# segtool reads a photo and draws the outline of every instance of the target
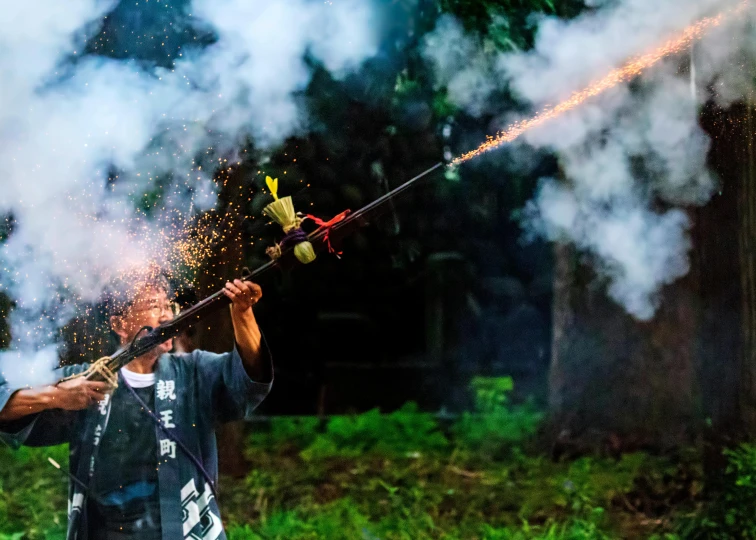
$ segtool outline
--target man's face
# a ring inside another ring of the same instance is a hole
[[[165,322],[172,320],[174,316],[171,302],[168,298],[166,291],[152,288],[147,288],[137,294],[133,302],[120,317],[111,318],[112,329],[120,336],[122,344],[131,342],[139,331],[144,326],[156,327]],[[174,340],[170,339],[157,347],[156,351],[160,354],[171,351]]]

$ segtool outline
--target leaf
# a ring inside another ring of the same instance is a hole
[[[275,200],[278,200],[278,197],[277,193],[278,189],[278,178],[273,179],[269,176],[266,176],[266,184]]]

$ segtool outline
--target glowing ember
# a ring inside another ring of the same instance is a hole
[[[553,107],[549,107],[531,118],[517,122],[495,136],[488,136],[486,141],[477,148],[453,159],[448,166],[456,166],[518,138],[523,133],[573,109],[587,100],[634,78],[647,69],[666,57],[681,52],[703,36],[707,31],[720,25],[728,19],[742,12],[748,4],[747,0],[740,3],[737,7],[716,16],[703,19],[687,28],[677,36],[670,39],[659,47],[630,61],[622,67],[612,71],[602,78],[581,91],[575,92],[566,100]]]

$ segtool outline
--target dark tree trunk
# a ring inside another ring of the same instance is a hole
[[[697,363],[700,368],[702,414],[711,421],[713,435],[722,442],[736,435],[741,429],[738,385],[740,377],[738,372],[744,345],[742,327],[746,324],[744,308],[746,300],[740,280],[744,276],[740,260],[739,238],[743,230],[739,210],[743,194],[738,163],[740,159],[738,148],[742,148],[741,136],[731,120],[745,112],[732,110],[728,113],[709,105],[702,114],[702,124],[713,140],[709,158],[711,168],[719,177],[719,187],[709,203],[695,211],[695,224],[692,230],[693,245],[691,277],[695,283],[699,306],[697,340]]]
[[[724,110],[711,106],[703,114],[703,125],[712,136],[713,144],[710,159],[713,167],[720,177],[720,190],[711,203],[699,211],[701,230],[697,238],[700,273],[708,279],[702,279],[701,294],[705,301],[705,320],[708,324],[702,328],[702,363],[707,391],[704,395],[707,411],[719,433],[734,441],[756,433],[756,183],[756,172],[754,154],[753,96],[749,96],[745,102]]]
[[[664,290],[661,307],[653,320],[646,323],[635,321],[609,299],[588,268],[578,263],[578,255],[571,246],[557,245],[554,290],[554,333],[550,379],[550,405],[555,429],[565,438],[573,437],[588,445],[605,444],[607,437],[635,442],[644,440],[657,448],[686,441],[700,433],[709,419],[712,454],[721,455],[721,447],[756,433],[756,175],[753,126],[753,104],[750,96],[748,102],[723,110],[711,104],[704,109],[700,122],[713,139],[708,162],[719,177],[719,188],[707,205],[691,210],[693,247],[690,274]]]
[[[627,314],[624,309],[606,296],[604,284],[597,281],[592,271],[578,261],[578,255],[571,246],[557,244],[555,253],[554,322],[552,360],[550,374],[550,403],[554,431],[560,444],[585,448],[614,451],[648,446],[665,447],[679,444],[688,438],[687,430],[695,411],[695,379],[692,358],[692,345],[695,318],[688,284],[685,280],[665,290],[663,304],[652,322],[639,322]]]
[[[749,95],[745,116],[745,136],[741,139],[745,156],[741,161],[740,185],[741,191],[738,201],[738,215],[740,226],[739,234],[742,320],[743,345],[739,371],[741,376],[739,388],[739,405],[744,431],[750,435],[756,434],[756,166],[756,157],[754,153],[754,124],[753,95]]]

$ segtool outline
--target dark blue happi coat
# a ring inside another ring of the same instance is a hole
[[[189,354],[164,354],[158,360],[156,368],[155,413],[166,427],[197,457],[211,477],[217,481],[217,448],[214,428],[220,423],[248,418],[269,392],[272,384],[252,381],[244,369],[240,355],[235,351],[223,354],[195,351]],[[185,454],[150,418],[145,415],[144,429],[156,429],[158,474],[162,535],[163,540],[186,538],[209,540],[225,539],[218,506],[211,489],[200,470]],[[82,411],[49,410],[3,427],[0,436],[11,445],[44,446],[70,443],[70,472],[88,486],[96,468],[98,445],[107,428],[110,409],[110,395],[101,403]],[[69,520],[67,540],[87,540],[87,493],[74,482],[69,485]],[[0,378],[0,411],[16,390]],[[61,378],[84,371],[89,366],[83,364],[61,368],[55,374]],[[264,361],[270,361],[266,350]]]

